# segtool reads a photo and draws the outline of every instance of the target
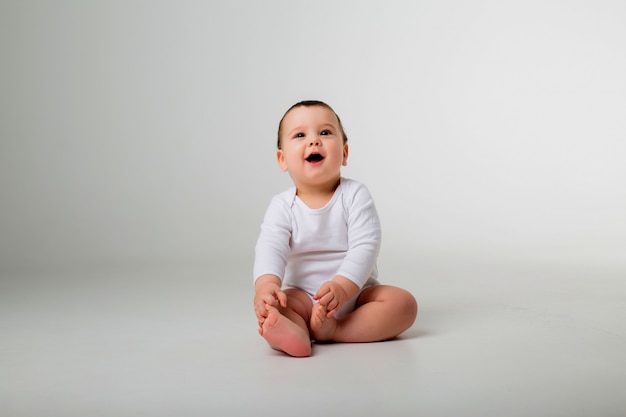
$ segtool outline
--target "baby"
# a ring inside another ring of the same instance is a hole
[[[313,342],[369,342],[386,340],[397,336],[412,325],[417,315],[417,303],[410,293],[400,288],[380,284],[377,279],[376,262],[380,246],[380,224],[373,200],[367,188],[358,182],[341,177],[341,167],[347,165],[348,151],[347,138],[340,119],[331,107],[321,101],[302,101],[292,106],[279,122],[277,161],[282,170],[289,173],[295,186],[273,198],[265,215],[256,247],[254,268],[255,288],[254,306],[260,333],[272,348],[296,357],[311,356]]]

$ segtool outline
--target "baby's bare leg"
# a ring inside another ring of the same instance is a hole
[[[273,348],[284,352],[292,356],[302,357],[311,355],[311,342],[307,324],[309,320],[310,312],[312,303],[306,294],[298,290],[289,289],[284,292],[288,295],[287,308],[271,308],[269,313],[262,326],[259,332]]]
[[[317,341],[332,341],[338,324],[338,320],[334,318],[328,318],[327,315],[328,311],[325,307],[318,303],[313,306],[311,315],[310,326],[312,338]]]
[[[319,307],[313,309],[312,327],[311,331],[316,340],[325,340],[339,342],[371,342],[391,339],[408,329],[413,323],[417,314],[417,304],[413,296],[405,290],[396,287],[381,285],[377,285],[363,290],[353,312],[339,319],[329,318],[323,319]],[[314,331],[314,321],[318,319],[321,323],[320,329],[326,329],[325,333]]]

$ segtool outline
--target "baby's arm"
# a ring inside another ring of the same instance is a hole
[[[328,318],[333,317],[339,309],[359,291],[359,286],[347,278],[337,274],[331,281],[324,282],[314,297],[314,299],[319,301],[320,304],[326,308]]]
[[[268,274],[259,277],[255,282],[255,286],[254,309],[260,325],[263,323],[269,312],[267,307],[272,307],[277,308],[279,305],[286,308],[287,302],[287,296],[281,289],[281,281],[277,276]]]
[[[348,207],[348,236],[349,248],[336,276],[332,281],[325,282],[320,288],[314,297],[328,312],[328,318],[332,317],[346,302],[354,296],[372,275],[380,247],[380,224],[373,200],[367,188],[361,184],[347,183],[351,186],[347,189],[348,197],[346,203]]]

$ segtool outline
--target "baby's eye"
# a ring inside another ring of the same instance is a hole
[[[305,136],[305,134],[301,132],[296,134],[295,133],[294,138],[304,138]]]
[[[320,131],[320,135],[324,136],[326,135],[330,135],[333,133],[329,130],[327,129]]]

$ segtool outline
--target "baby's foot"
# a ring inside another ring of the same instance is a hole
[[[292,356],[299,357],[311,356],[311,342],[307,333],[297,325],[286,317],[282,315],[276,310],[270,311],[266,319],[265,319],[259,332],[266,340],[272,348],[282,351]]]
[[[327,317],[327,308],[318,303],[313,306],[311,316],[310,327],[313,338],[317,341],[332,341],[338,325],[337,321],[334,317],[330,318]]]

